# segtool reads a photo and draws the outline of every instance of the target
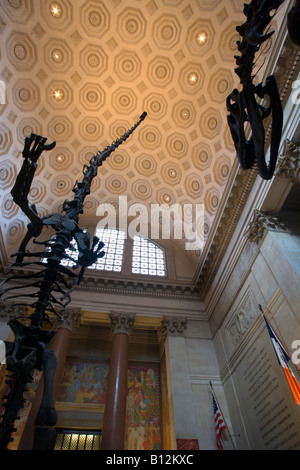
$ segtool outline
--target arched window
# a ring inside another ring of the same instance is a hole
[[[124,231],[109,229],[97,228],[95,234],[105,245],[104,247],[105,255],[103,258],[99,258],[96,263],[95,263],[87,268],[92,269],[121,272],[122,268],[123,255],[124,251],[125,233]],[[78,253],[76,241],[73,239],[70,244],[74,247],[74,250],[67,248],[64,253],[73,259],[66,258],[61,261],[61,265],[68,267],[72,267],[75,266],[78,259]],[[48,262],[45,258],[41,262]]]
[[[166,276],[165,255],[164,250],[151,241],[142,238],[138,236],[134,236],[133,241],[132,273],[145,275]]]
[[[134,274],[166,277],[166,267],[165,254],[164,250],[153,242],[136,235],[132,239],[126,240],[126,233],[121,230],[105,228],[97,228],[95,234],[104,244],[105,257],[99,259],[92,265],[87,268],[92,269],[117,272],[122,272],[122,266],[125,247],[125,242],[132,242],[132,260],[131,273]],[[71,267],[75,266],[78,256],[77,246],[74,238],[71,243],[75,250],[66,249],[66,255],[70,256],[61,261],[61,265]],[[48,262],[45,257],[41,262]],[[52,250],[49,246],[48,250]]]

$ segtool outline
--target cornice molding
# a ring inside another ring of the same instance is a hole
[[[148,297],[157,297],[188,300],[200,300],[199,294],[197,290],[193,285],[185,286],[173,284],[163,284],[146,281],[144,282],[140,280],[136,281],[130,280],[126,281],[118,279],[103,279],[94,277],[94,279],[85,279],[79,287],[76,288],[79,290],[93,290],[98,292],[114,294],[143,296]]]
[[[240,169],[236,177],[222,213],[217,229],[208,249],[206,256],[201,267],[197,281],[197,284],[199,288],[200,298],[203,299],[205,292],[211,283],[212,279],[220,264],[230,241],[232,235],[236,227],[248,196],[252,188],[257,177],[256,170],[247,171]]]
[[[94,272],[84,277],[80,285],[73,287],[73,291],[90,291],[108,294],[133,295],[141,297],[168,298],[173,299],[199,301],[200,299],[198,289],[190,282],[185,284],[167,280],[154,280],[148,278],[144,280],[139,279],[135,280],[131,277],[124,277],[117,276],[114,278],[102,273]],[[29,275],[37,271],[33,266],[29,271],[28,266],[26,269],[18,268],[11,271],[15,274],[22,275]],[[22,285],[27,281],[20,279],[13,280],[14,285]],[[0,281],[4,280],[3,273],[0,277]]]

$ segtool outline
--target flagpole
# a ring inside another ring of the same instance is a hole
[[[212,383],[210,380],[209,382],[213,396],[214,396],[216,401],[221,414],[227,429],[228,429],[228,433],[233,447],[233,450],[236,450],[235,446],[233,442],[232,437],[229,431],[229,427],[228,427],[224,416],[221,410],[221,408],[218,402],[215,392],[213,388]]]

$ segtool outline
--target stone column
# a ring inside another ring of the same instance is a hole
[[[110,317],[111,327],[113,334],[112,350],[110,362],[106,402],[103,421],[102,440],[102,450],[123,450],[124,446],[126,417],[126,407],[128,384],[128,354],[129,336],[134,325],[135,315],[114,313],[110,313]]]
[[[57,359],[57,366],[55,375],[54,392],[55,398],[57,397],[59,390],[62,377],[67,354],[72,334],[73,328],[78,325],[80,318],[80,309],[69,309],[65,310],[58,323],[57,332],[49,343],[48,349],[55,352]],[[35,420],[40,407],[43,396],[44,388],[44,381],[42,376],[36,391],[35,397],[30,411],[25,426],[18,450],[31,450],[32,448],[34,436]]]
[[[57,333],[52,339],[49,345],[49,349],[55,351],[57,358],[57,365],[55,379],[55,398],[57,398],[63,374],[66,359],[72,335],[73,331],[75,327],[79,326],[80,320],[80,309],[75,309],[70,308],[65,311],[57,326]]]

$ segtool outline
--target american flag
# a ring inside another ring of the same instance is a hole
[[[223,450],[224,449],[223,445],[224,441],[223,439],[222,432],[226,429],[226,425],[223,419],[221,412],[219,408],[215,397],[212,391],[213,404],[214,414],[215,424],[216,434],[216,438],[217,446],[219,450]]]

